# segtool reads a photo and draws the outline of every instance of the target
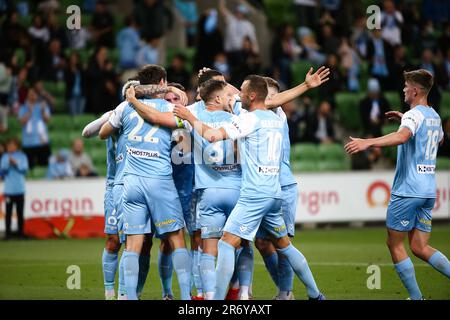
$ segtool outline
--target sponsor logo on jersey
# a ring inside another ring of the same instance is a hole
[[[258,169],[258,173],[264,175],[278,175],[280,170],[279,167],[280,166],[259,166]]]
[[[222,172],[237,171],[239,169],[239,165],[238,164],[234,164],[234,165],[214,166],[211,166],[212,169],[218,172]]]
[[[261,126],[265,128],[282,128],[283,126],[283,121],[275,120],[261,120]]]
[[[128,148],[127,151],[128,154],[134,157],[143,158],[148,158],[146,159],[153,158],[159,158],[160,155],[158,151],[154,151],[138,149],[134,148]]]
[[[119,163],[123,161],[124,159],[123,153],[120,153],[115,159],[116,163]]]
[[[435,165],[430,165],[418,164],[417,167],[417,173],[422,174],[434,174],[435,172]]]
[[[247,230],[247,226],[243,225],[241,227],[240,225],[240,230],[241,232],[245,232]]]

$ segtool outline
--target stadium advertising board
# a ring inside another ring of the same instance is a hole
[[[309,174],[295,175],[299,185],[299,195],[297,208],[296,223],[348,222],[353,221],[384,221],[390,194],[390,187],[394,177],[392,172],[359,172],[357,173],[341,173]],[[74,237],[78,238],[103,236],[104,221],[103,216],[104,179],[83,179],[79,180],[49,181],[27,181],[27,187],[25,209],[25,234],[39,238],[62,237]],[[450,219],[450,172],[439,172],[437,176],[437,199],[432,219]],[[5,202],[4,197],[0,195],[0,232],[4,232]],[[13,218],[13,231],[16,227],[16,219]],[[2,191],[4,186],[0,185]]]

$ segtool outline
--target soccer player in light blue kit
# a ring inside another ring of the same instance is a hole
[[[230,140],[216,142],[211,144],[195,132],[188,122],[184,125],[193,132],[194,142],[195,186],[198,196],[199,221],[201,228],[201,234],[203,245],[203,251],[200,261],[200,269],[206,300],[212,300],[214,294],[216,281],[215,276],[215,265],[218,241],[222,235],[222,230],[229,215],[236,204],[239,197],[241,182],[241,169],[235,156],[234,142]],[[220,127],[231,121],[232,114],[228,112],[230,101],[234,93],[230,89],[227,83],[223,81],[211,79],[202,84],[199,91],[200,97],[205,103],[206,109],[193,111],[192,114],[200,120],[212,127]]]
[[[173,265],[178,277],[182,300],[190,300],[190,288],[191,272],[190,257],[185,244],[183,231],[184,221],[178,194],[173,183],[171,161],[171,130],[167,128],[153,125],[143,120],[131,105],[127,104],[122,113],[111,116],[109,122],[102,126],[99,134],[100,138],[106,138],[117,128],[123,128],[123,133],[127,138],[127,154],[124,171],[123,222],[123,228],[126,235],[126,251],[122,256],[125,273],[125,282],[128,298],[133,300],[137,299],[137,286],[139,270],[138,257],[144,243],[145,235],[154,232],[158,236],[167,238],[173,250]],[[149,84],[166,84],[166,73],[163,68],[155,65],[145,66],[148,72]],[[173,105],[162,99],[143,99],[142,101],[150,107],[165,113],[171,111]],[[168,127],[177,126],[177,120],[174,116]],[[128,102],[135,102],[136,98],[131,99],[127,98]]]
[[[404,238],[408,236],[411,250],[414,255],[428,263],[448,278],[450,278],[450,263],[446,256],[428,244],[430,236],[432,220],[431,212],[435,204],[436,192],[435,172],[436,158],[438,146],[443,140],[443,132],[440,117],[427,102],[427,96],[433,84],[433,75],[424,69],[420,69],[408,72],[404,72],[405,84],[403,91],[405,95],[405,102],[412,108],[404,114],[392,111],[385,114],[392,119],[402,119],[398,131],[378,138],[368,139],[359,139],[350,137],[352,141],[345,145],[346,150],[350,155],[374,147],[398,146],[397,166],[391,193],[391,198],[388,206],[386,223],[388,231],[387,243],[396,270],[411,299],[420,300],[424,298],[416,282],[414,267],[403,244]]]
[[[186,109],[175,107],[174,112],[178,117],[187,120],[195,129],[201,135],[210,142],[214,142],[228,139],[238,140],[242,171],[242,184],[238,203],[232,211],[225,225],[221,239],[218,244],[218,261],[216,271],[216,287],[214,299],[221,300],[225,298],[227,288],[235,267],[235,250],[243,240],[252,241],[261,225],[271,235],[271,239],[279,252],[285,255],[297,275],[301,278],[314,281],[309,268],[305,268],[305,258],[290,242],[281,213],[281,189],[279,179],[283,132],[283,121],[265,106],[265,102],[267,95],[267,81],[261,76],[249,76],[243,83],[239,94],[243,108],[249,111],[233,117],[231,122],[223,127],[214,129],[199,121],[190,113]],[[317,288],[318,296],[310,298],[318,298],[322,296]]]

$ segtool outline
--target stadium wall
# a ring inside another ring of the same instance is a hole
[[[384,221],[390,194],[390,187],[394,177],[393,172],[357,172],[353,173],[320,173],[295,175],[299,185],[299,193],[297,209],[296,223],[318,223],[368,221]],[[81,238],[103,236],[103,201],[105,185],[103,178],[55,181],[28,181],[25,208],[25,233],[30,236],[39,238],[70,237]],[[437,198],[435,207],[433,211],[433,219],[450,219],[450,170],[436,173],[437,189]],[[5,231],[5,201],[4,196],[0,194],[0,232]],[[13,231],[16,227],[16,219],[13,218]],[[4,187],[0,182],[0,191]]]

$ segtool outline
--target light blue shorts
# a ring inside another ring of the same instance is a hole
[[[104,233],[113,235],[118,234],[118,223],[117,214],[115,209],[113,191],[114,181],[107,181],[106,184],[104,199],[104,206],[105,222]]]
[[[253,241],[259,228],[264,230],[274,238],[280,238],[287,235],[286,227],[281,212],[282,200],[273,198],[248,198],[240,197],[235,207],[232,211],[225,225],[224,230],[241,238],[246,240]]]
[[[174,184],[173,179],[167,179],[143,177],[127,174],[124,178],[123,218],[123,229],[125,234],[143,234],[156,233],[157,236],[162,236],[166,233],[176,231],[185,227],[182,210],[178,194]]]
[[[402,232],[408,232],[415,228],[424,232],[431,232],[432,226],[432,212],[435,202],[435,198],[418,198],[397,196],[392,194],[390,200],[387,211],[386,226],[390,229]]]
[[[239,198],[240,190],[236,189],[215,188],[199,189],[198,192],[198,199],[199,220],[201,228],[201,235],[202,239],[215,238],[220,238],[223,232],[223,228],[230,214],[234,208]]]
[[[117,227],[120,243],[124,243],[126,239],[126,237],[123,231],[123,201],[124,185],[122,184],[115,184],[113,188],[113,192],[114,206],[115,209],[118,222],[117,223]]]
[[[295,233],[295,220],[298,198],[298,188],[297,184],[293,184],[285,186],[281,187],[282,193],[282,205],[281,209],[283,218],[287,229],[287,233],[289,237],[294,237]],[[256,237],[265,239],[269,238],[269,234],[267,233],[265,229],[261,228],[257,231]]]

